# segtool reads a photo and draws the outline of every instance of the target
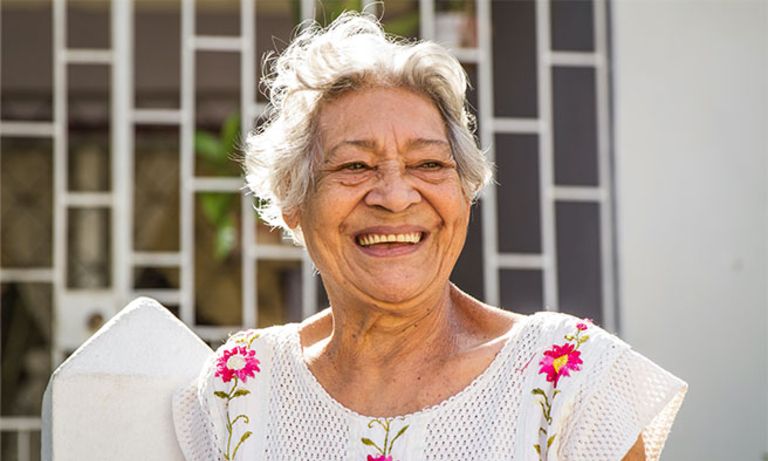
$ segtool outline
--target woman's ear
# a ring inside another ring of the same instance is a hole
[[[300,213],[296,210],[288,212],[283,212],[282,216],[283,220],[290,229],[295,230],[299,226],[300,222]]]

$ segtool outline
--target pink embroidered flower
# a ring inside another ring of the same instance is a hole
[[[592,319],[585,319],[575,325],[577,329],[578,327],[579,331],[583,331],[587,329],[591,325],[593,324]]]
[[[368,455],[367,457],[367,461],[392,461],[392,456],[379,455],[379,456]]]
[[[233,377],[237,377],[241,382],[246,382],[249,377],[255,377],[255,372],[260,372],[259,364],[259,360],[255,358],[255,351],[249,350],[244,346],[237,346],[225,351],[222,356],[217,359],[215,377],[221,377],[224,383],[231,381]]]
[[[579,371],[582,363],[580,356],[580,352],[576,350],[574,344],[566,343],[561,346],[553,344],[552,349],[544,352],[544,357],[540,362],[541,368],[539,373],[547,373],[546,378],[548,382],[553,382],[556,388],[561,376],[570,376],[570,371]]]

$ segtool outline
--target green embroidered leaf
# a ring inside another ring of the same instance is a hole
[[[553,391],[552,399],[554,400],[554,399],[561,391],[557,389]]]
[[[539,388],[536,388],[531,391],[533,395],[540,395],[544,397],[546,400],[546,394],[543,390]]]
[[[538,454],[541,454],[541,449],[539,444],[535,444],[533,445],[535,449]]]
[[[553,435],[547,439],[547,448],[549,448],[552,444],[556,436],[556,435],[557,434]]]
[[[361,440],[363,444],[374,447],[380,454],[384,454],[384,450],[383,450],[374,442],[370,439],[366,438],[362,438]]]
[[[542,427],[540,427],[539,430],[540,433],[544,435],[548,434],[547,433],[546,429]]]
[[[568,341],[571,341],[575,339],[574,335],[570,334],[568,334],[564,336],[564,339]]]
[[[409,427],[409,425],[406,425],[398,431],[398,432],[392,439],[389,446],[389,447],[390,452],[395,442],[401,435],[403,435]]]
[[[579,339],[579,344],[581,344],[587,341],[590,337],[589,335],[585,335]]]
[[[251,394],[250,393],[250,391],[246,389],[238,389],[234,394],[232,397],[233,399],[239,397],[243,396]]]
[[[547,413],[547,409],[544,403],[545,402],[540,401],[537,403],[539,403],[546,418]]]
[[[241,414],[237,416],[232,420],[231,425],[232,427],[239,419],[243,419],[243,421],[247,424],[251,423],[248,416],[244,414]]]
[[[378,419],[372,419],[368,424],[368,428],[371,429],[375,423],[379,425],[384,429],[386,430],[386,425],[387,427],[386,420],[383,422]]]
[[[229,395],[226,393],[222,391],[215,391],[214,394],[215,396],[220,398],[222,399],[229,400]]]
[[[234,450],[232,455],[232,459],[234,460],[239,449],[243,442],[247,440],[252,434],[252,432],[248,431],[241,436],[241,437]]]

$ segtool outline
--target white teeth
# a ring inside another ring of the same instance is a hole
[[[419,232],[410,232],[412,233],[392,234],[368,234],[358,237],[358,243],[362,246],[368,246],[383,243],[406,243],[417,244],[421,239],[423,235]]]

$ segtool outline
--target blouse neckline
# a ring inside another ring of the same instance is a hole
[[[466,386],[456,393],[437,403],[407,414],[391,416],[370,416],[359,413],[345,406],[328,393],[312,372],[304,359],[298,323],[290,324],[291,328],[289,332],[288,339],[290,356],[294,361],[300,377],[312,392],[322,401],[342,413],[365,422],[379,418],[389,418],[408,419],[435,414],[456,405],[469,398],[480,389],[484,388],[514,349],[524,329],[530,325],[537,314],[532,314],[524,317],[516,322],[508,332],[509,336],[502,347],[496,354],[489,365]]]

